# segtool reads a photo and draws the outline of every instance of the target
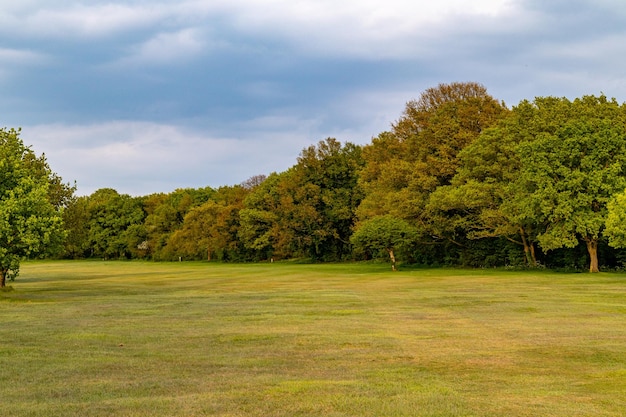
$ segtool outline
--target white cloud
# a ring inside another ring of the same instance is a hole
[[[43,62],[48,58],[44,55],[30,50],[25,50],[6,48],[0,48],[0,65],[8,64],[12,66],[16,64],[37,64]]]
[[[164,32],[156,34],[150,39],[142,43],[131,48],[129,55],[121,59],[112,65],[124,67],[128,65],[150,65],[154,64],[167,65],[176,65],[187,61],[202,54],[208,45],[204,38],[203,33],[197,29],[189,28],[174,32]]]
[[[192,0],[179,2],[159,1],[132,3],[119,0],[102,4],[70,3],[27,2],[27,6],[8,8],[0,18],[6,31],[20,31],[29,35],[50,36],[61,38],[114,36],[127,31],[139,29],[156,31],[157,35],[143,47],[149,49],[171,39],[157,34],[183,32],[190,27],[212,27],[217,21],[226,30],[233,30],[259,40],[272,39],[291,44],[294,49],[322,54],[349,54],[363,57],[375,54],[381,57],[409,56],[421,50],[421,42],[416,38],[433,36],[435,29],[476,18],[500,19],[513,13],[517,8],[515,0],[440,0],[436,1],[402,0],[346,0],[338,2],[334,0]]]
[[[32,66],[41,65],[49,61],[49,59],[46,55],[29,50],[24,50],[8,48],[0,48],[0,81],[13,75],[20,71],[24,66]]]
[[[7,22],[6,16],[3,20],[11,26],[17,26],[30,35],[50,36],[64,38],[78,35],[84,37],[100,37],[140,27],[145,27],[159,21],[164,15],[163,11],[156,8],[129,5],[121,3],[107,3],[109,4],[87,6],[83,4],[73,4],[67,7],[40,5],[32,10],[25,11],[12,17],[13,22]]]
[[[437,30],[474,17],[495,19],[510,15],[515,9],[513,1],[499,0],[484,0],[480,1],[450,0],[431,1],[391,0],[384,2],[373,0],[350,1],[316,0],[295,1],[291,0],[255,1],[234,1],[235,10],[232,16],[236,26],[241,32],[256,33],[271,33],[277,38],[291,43],[294,48],[325,55],[349,54],[363,58],[404,57],[414,56],[424,49],[422,38],[434,37]]]
[[[102,38],[115,36],[130,31],[141,29],[161,30],[165,27],[169,28],[186,27],[195,22],[199,22],[208,17],[217,16],[229,2],[196,0],[177,2],[165,0],[143,1],[120,0],[106,1],[66,1],[58,0],[54,2],[43,0],[0,0],[0,31],[11,32],[17,31],[30,37],[52,37],[60,39],[73,39],[77,35],[89,38]]]

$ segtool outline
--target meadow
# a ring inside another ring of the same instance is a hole
[[[230,265],[226,264],[81,261],[26,262],[11,291],[0,292],[0,416],[152,416],[623,416],[626,409],[626,273],[572,274],[543,271],[408,269],[393,273],[383,264],[302,265],[287,263]]]

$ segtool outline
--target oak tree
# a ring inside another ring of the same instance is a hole
[[[535,216],[539,224],[546,225],[537,236],[540,246],[545,250],[576,246],[582,241],[587,246],[590,272],[599,272],[598,244],[603,232],[607,218],[609,200],[626,188],[626,114],[624,106],[602,96],[586,96],[572,100],[552,97],[538,98],[531,104],[524,105],[532,115],[528,120],[528,132],[533,138],[520,143],[518,150],[521,166],[518,183],[520,187],[516,204],[530,216]]]

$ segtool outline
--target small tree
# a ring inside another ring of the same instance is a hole
[[[361,225],[351,237],[351,242],[355,247],[356,250],[362,250],[371,252],[374,254],[384,251],[388,254],[391,262],[393,271],[397,270],[396,263],[396,252],[405,250],[415,243],[417,236],[417,231],[407,222],[389,215],[373,217]]]
[[[37,159],[31,149],[25,146],[19,137],[19,131],[0,129],[0,287],[5,287],[7,281],[13,281],[19,273],[20,262],[23,258],[42,254],[61,244],[64,235],[60,213],[50,200],[49,188],[51,171],[46,166],[44,170],[33,169],[32,161]],[[54,178],[59,178],[54,173]]]

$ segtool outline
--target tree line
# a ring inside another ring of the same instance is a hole
[[[490,95],[480,83],[447,83],[425,90],[418,99],[408,102],[398,120],[364,146],[329,138],[302,150],[294,165],[286,171],[253,177],[241,184],[216,188],[184,189],[138,197],[120,194],[113,189],[101,189],[88,196],[73,197],[73,189],[52,172],[44,161],[27,152],[37,170],[53,212],[62,218],[62,238],[54,253],[66,258],[141,258],[157,260],[204,259],[223,261],[261,261],[298,258],[321,262],[382,258],[391,261],[434,266],[449,265],[480,267],[515,266],[587,269],[592,272],[624,265],[626,240],[626,106],[603,95],[576,98],[538,97],[510,108]],[[30,256],[38,251],[22,251],[19,256]],[[17,135],[4,129],[3,135]]]

